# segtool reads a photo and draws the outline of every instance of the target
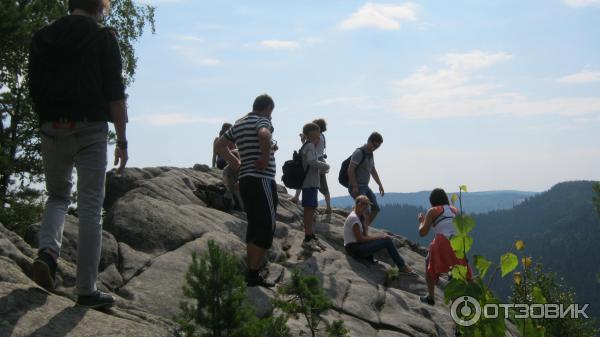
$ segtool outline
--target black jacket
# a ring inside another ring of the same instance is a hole
[[[125,98],[121,56],[114,31],[101,25],[91,18],[78,15],[68,15],[37,31],[32,40],[29,58],[29,87],[35,110],[41,122],[65,120],[72,121],[110,121],[109,102],[120,100]]]

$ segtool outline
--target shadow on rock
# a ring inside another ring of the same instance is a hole
[[[39,288],[30,288],[28,289],[16,289],[0,299],[0,317],[2,317],[0,325],[0,331],[2,331],[2,336],[11,336],[12,332],[18,321],[30,311],[42,306],[46,303],[48,294]]]

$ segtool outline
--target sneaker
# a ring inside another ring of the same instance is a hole
[[[429,296],[421,296],[419,297],[421,302],[429,305],[434,306],[435,304],[435,303],[434,299]]]
[[[267,281],[261,276],[260,275],[256,277],[252,277],[246,276],[246,281],[247,287],[251,287],[260,286],[267,288],[271,288],[275,286],[275,284]]]
[[[302,246],[303,249],[315,251],[321,251],[321,249],[318,245],[316,241],[317,240],[312,239],[310,240],[306,241],[303,241]]]
[[[86,296],[79,295],[76,303],[79,306],[90,308],[98,309],[103,308],[107,308],[115,304],[115,297],[107,293],[102,292],[97,290],[97,291],[90,295],[84,295]]]
[[[55,276],[57,267],[57,263],[51,255],[44,251],[40,251],[37,258],[34,260],[32,268],[32,277],[34,282],[45,289],[52,292],[55,288]]]
[[[400,271],[398,272],[400,276],[406,276],[418,278],[421,277],[416,272],[412,270],[407,270],[409,271],[403,270],[405,271]]]

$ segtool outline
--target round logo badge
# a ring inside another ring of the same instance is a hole
[[[452,304],[451,309],[451,315],[454,321],[458,324],[466,327],[474,325],[480,319],[481,315],[481,306],[475,298],[468,296],[461,296],[455,300]]]

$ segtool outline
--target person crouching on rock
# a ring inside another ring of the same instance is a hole
[[[358,195],[355,200],[355,204],[352,211],[348,216],[344,225],[344,246],[348,254],[355,258],[367,258],[372,259],[373,254],[383,249],[387,250],[390,256],[399,269],[400,274],[414,276],[418,276],[411,268],[407,266],[405,262],[399,254],[392,240],[388,235],[378,236],[369,236],[368,229],[364,224],[371,203],[368,197],[364,195]]]
[[[426,236],[431,229],[434,233],[434,238],[430,245],[428,254],[426,258],[426,278],[428,289],[428,295],[420,297],[421,302],[431,305],[435,305],[434,296],[435,286],[439,278],[440,274],[448,272],[454,266],[458,264],[467,266],[468,270],[467,278],[471,279],[471,272],[466,261],[462,259],[457,258],[450,244],[450,240],[455,233],[455,229],[453,221],[458,212],[456,208],[451,206],[446,192],[440,188],[436,188],[431,193],[429,198],[432,207],[427,211],[425,215],[418,213],[419,233],[421,237]]]

